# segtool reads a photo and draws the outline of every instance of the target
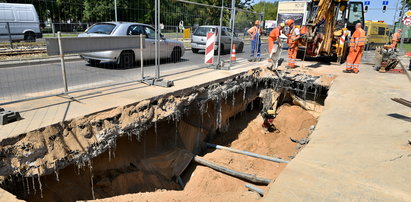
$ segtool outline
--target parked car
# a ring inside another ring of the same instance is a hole
[[[78,35],[80,37],[118,36],[137,35],[143,34],[146,37],[145,42],[146,46],[143,52],[143,60],[155,60],[155,29],[149,25],[145,24],[128,22],[103,22],[101,23],[97,23],[93,25],[84,32]],[[80,56],[94,66],[99,64],[101,62],[113,62],[124,68],[133,66],[134,62],[140,60],[140,49],[133,49],[131,50],[122,50],[104,51],[85,53],[80,54]],[[170,58],[175,61],[179,60],[184,55],[185,49],[183,43],[175,40],[166,39],[161,33],[160,36],[160,58]]]
[[[0,3],[0,40],[9,40],[9,29],[11,35],[12,41],[23,41],[34,42],[38,38],[42,38],[42,34],[40,30],[40,24],[37,12],[32,4],[20,4],[4,3]]]
[[[210,30],[213,32],[217,31],[219,26],[206,25],[208,26],[202,26],[198,27],[192,35],[191,42],[191,48],[193,53],[198,53],[200,49],[201,50],[205,50],[206,48],[207,34]],[[232,31],[231,29],[226,27],[222,27],[221,37],[221,41],[220,46],[223,53],[228,51],[229,52],[230,52],[231,40],[231,35]],[[234,42],[233,42],[236,46],[236,52],[242,52],[244,47],[244,43],[242,39],[241,40],[235,32],[234,35]],[[217,44],[214,48],[215,52],[219,49]],[[216,43],[218,43],[218,37],[216,37]]]

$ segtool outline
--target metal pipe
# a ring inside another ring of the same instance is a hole
[[[279,163],[287,163],[289,162],[278,158],[271,157],[258,154],[246,151],[236,149],[232,148],[226,147],[219,145],[209,143],[205,143],[207,144],[207,147],[212,148],[224,150],[229,151],[235,153],[246,155],[251,157],[258,158],[262,159]]]
[[[55,25],[56,24],[52,23],[52,29],[53,37],[56,37],[55,29]]]
[[[10,24],[9,22],[6,22],[6,24],[8,32],[10,46],[11,49],[15,48],[13,46],[12,36],[11,38]]]
[[[235,171],[225,167],[215,164],[204,159],[198,156],[194,156],[194,161],[202,165],[209,167],[213,169],[238,178],[246,180],[251,182],[261,184],[265,184],[267,185],[272,181],[269,179],[259,177],[254,174],[243,173],[241,172]]]
[[[159,0],[155,0],[155,69],[156,67],[155,76],[156,79],[160,78],[159,65],[159,45],[159,11],[160,9],[159,2],[160,4]]]
[[[262,196],[264,196],[264,190],[249,184],[246,184],[245,187],[252,191],[254,191],[258,193]]]
[[[400,24],[400,28],[403,29],[403,25],[402,21],[405,14],[405,8],[406,6],[404,1],[402,1],[402,15],[399,21]],[[403,47],[405,32],[402,32],[401,35],[400,50],[403,51]]]
[[[408,107],[411,107],[411,102],[402,98],[391,98],[391,100],[401,104]]]
[[[61,64],[61,68],[63,81],[64,89],[64,93],[66,93],[68,92],[68,88],[66,72],[65,66],[64,55],[61,39],[61,33],[59,30],[58,35],[58,39],[59,51]]]
[[[220,20],[218,36],[218,46],[217,44],[218,49],[218,53],[216,69],[220,69],[221,67],[220,68],[221,59],[220,54],[221,56],[221,40],[222,24],[223,13],[224,5],[223,7],[224,3],[224,0],[222,0],[222,2],[220,14]]]
[[[115,16],[115,22],[117,22],[117,0],[114,0],[114,4]]]
[[[142,47],[143,41],[143,34],[140,34],[140,60],[141,76],[141,80],[145,79],[144,78],[144,66],[143,62],[144,64],[143,55],[143,45]]]
[[[230,28],[232,29],[231,32],[231,41],[230,50],[230,54],[232,54],[232,50],[234,41],[234,36],[235,20],[235,14],[236,16],[235,11],[236,13],[235,6],[235,0],[232,0],[231,6],[232,6],[231,18],[230,20],[231,24]],[[228,71],[232,65],[232,61],[230,58],[230,64],[228,68]]]
[[[157,43],[158,45],[158,23],[157,25],[158,21],[157,18],[158,16],[157,11],[158,13],[157,6],[158,1],[156,0],[155,1],[155,10],[154,8],[155,12],[154,20],[155,22],[154,21],[155,35],[155,48],[154,46],[155,52],[155,66],[157,69],[158,62],[157,57],[158,59]],[[155,71],[155,77],[158,78],[157,71]]]
[[[161,46],[160,40],[161,42],[161,38],[158,38],[157,47],[157,57],[158,63],[157,61],[156,76],[157,74],[156,78],[159,79],[161,77],[160,72],[160,67],[161,63],[160,62],[161,56],[160,52],[161,48],[160,46]],[[158,11],[157,12],[157,25],[158,37],[160,37],[161,33],[161,29],[160,24],[161,20],[160,17],[161,11],[161,7],[160,0],[158,0],[157,7]]]

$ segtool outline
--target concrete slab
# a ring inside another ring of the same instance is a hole
[[[153,86],[148,86],[139,82],[135,82],[104,88],[73,93],[68,96],[58,96],[6,105],[1,106],[6,109],[20,112],[23,120],[8,124],[0,127],[0,140],[2,140],[40,128],[54,124],[59,122],[121,106],[129,105],[147,99],[166,94],[175,94],[176,92],[189,91],[194,87],[204,85],[221,80],[223,81],[227,78],[246,72],[252,69],[259,67],[265,63],[253,63],[251,66],[248,62],[240,63],[229,71],[200,68],[184,72],[177,70],[168,73],[165,79],[174,81],[175,87],[168,88]],[[69,96],[73,97],[72,100]]]
[[[383,74],[372,70],[371,65],[362,65],[360,74],[342,74],[334,81],[325,104],[325,109],[321,115],[315,131],[311,136],[311,141],[287,166],[277,179],[269,187],[263,201],[411,201],[411,145],[407,142],[411,135],[411,109],[394,102],[389,98],[400,97],[411,100],[411,84],[405,75],[387,73]],[[333,69],[338,68],[340,72],[344,67],[329,67]]]

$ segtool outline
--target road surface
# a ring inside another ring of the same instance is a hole
[[[5,68],[0,68],[0,103],[7,101],[27,98],[37,96],[41,96],[63,92],[63,82],[60,63],[54,63],[50,64],[45,64]],[[141,71],[139,63],[134,68],[125,69],[119,69],[111,64],[102,64],[97,67],[90,66],[84,61],[66,62],[66,71],[69,90],[75,90],[95,87],[122,82],[132,81],[141,79]],[[205,68],[204,61],[204,53],[202,52],[195,54],[188,49],[180,62],[176,62],[162,61],[161,68],[161,75],[164,76],[198,68]],[[250,45],[245,45],[243,53],[237,53],[237,61],[244,62],[249,59]],[[144,67],[145,76],[155,76],[155,70],[154,61],[146,63]],[[228,62],[230,58],[230,54],[225,54],[221,56],[224,61]],[[267,45],[263,44],[261,49],[262,53],[266,53]],[[286,57],[286,51],[283,51],[283,57]],[[267,54],[263,54],[263,58],[267,58]]]

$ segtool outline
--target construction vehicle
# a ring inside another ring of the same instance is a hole
[[[393,49],[392,49],[391,45],[385,45],[382,47],[377,47],[375,53],[375,62],[374,69],[382,73],[395,69],[396,67],[400,62],[398,53]]]
[[[355,30],[356,23],[360,23],[364,24],[364,15],[363,2],[359,1],[339,0],[313,0],[307,3],[307,19],[305,25],[301,29],[302,38],[299,43],[299,54],[296,56],[300,58],[310,57],[312,58],[325,56],[332,57],[334,61],[337,60],[342,63],[344,63],[347,57],[349,50],[349,40],[350,36]]]
[[[390,31],[388,25],[388,24],[383,21],[366,21],[365,24],[365,30],[367,37],[368,44],[366,45],[370,48],[374,48],[377,46],[388,44],[391,42],[390,37]]]

